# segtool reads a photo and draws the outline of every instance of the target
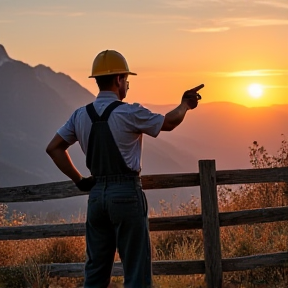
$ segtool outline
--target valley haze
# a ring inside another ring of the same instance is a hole
[[[69,76],[62,73],[56,73],[52,69],[41,64],[33,67],[21,61],[11,59],[3,46],[0,46],[0,187],[28,185],[69,180],[56,167],[44,150],[59,127],[65,123],[74,110],[93,101],[96,97]],[[171,132],[161,132],[156,139],[144,135],[142,170],[142,175],[173,173],[191,173],[198,172],[198,161],[204,159],[216,159],[216,170],[244,169],[251,168],[249,161],[249,148],[255,140],[266,148],[268,153],[275,154],[280,146],[283,135],[287,135],[288,111],[288,105],[275,105],[268,107],[258,107],[250,108],[228,102],[203,103],[199,102],[198,107],[194,111],[189,111],[183,123]],[[81,212],[85,214],[87,197],[83,196],[60,200],[29,203],[8,203],[9,208],[28,213],[59,213],[64,217]],[[175,201],[175,205],[189,200],[192,194],[198,195],[198,188],[173,189],[146,191],[150,208],[159,209],[159,200],[163,199],[168,202]],[[73,162],[83,175],[88,175],[88,171],[85,165],[85,157],[77,144],[70,148]],[[177,105],[155,105],[147,103],[141,103],[154,112],[165,114]],[[183,93],[179,90],[179,101]],[[129,91],[126,99],[129,103]],[[173,194],[177,195],[174,201]]]

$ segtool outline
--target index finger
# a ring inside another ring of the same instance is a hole
[[[195,91],[196,92],[203,88],[204,86],[204,84],[200,84],[200,85],[195,87],[190,90],[191,91]]]

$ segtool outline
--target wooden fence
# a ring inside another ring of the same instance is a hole
[[[152,263],[154,275],[176,275],[205,274],[207,288],[222,288],[222,272],[248,270],[268,266],[283,266],[288,264],[288,252],[282,252],[225,259],[221,258],[220,231],[220,226],[227,226],[270,222],[288,220],[288,207],[269,208],[218,213],[217,185],[259,183],[288,182],[288,167],[278,168],[235,170],[216,171],[214,160],[199,160],[199,173],[152,175],[142,175],[143,190],[182,187],[200,186],[201,196],[201,207],[202,215],[179,216],[169,217],[149,218],[150,231],[163,231],[197,229],[203,229],[204,247],[204,260],[190,261],[156,261]],[[39,201],[71,197],[89,194],[79,191],[71,181],[27,186],[0,188],[0,203]],[[10,227],[0,227],[0,240],[14,240],[72,236],[85,236],[85,223],[73,223],[71,224],[41,225]],[[64,263],[47,265],[51,276],[74,277],[83,277],[84,263]],[[121,264],[116,262],[113,271],[113,276],[122,276],[123,272]]]

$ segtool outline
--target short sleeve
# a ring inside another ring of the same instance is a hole
[[[69,119],[62,127],[58,129],[57,133],[67,142],[71,145],[78,141],[75,131],[75,120],[79,109],[73,113]]]
[[[148,135],[153,137],[157,137],[161,130],[164,120],[164,116],[160,114],[151,112],[150,110],[137,103],[135,103],[131,105],[130,118],[134,125],[135,129],[140,132]]]

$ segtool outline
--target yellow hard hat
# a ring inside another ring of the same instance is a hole
[[[106,50],[99,53],[94,60],[92,67],[92,71],[91,76],[88,77],[90,78],[94,78],[92,77],[100,76],[118,74],[122,74],[137,75],[137,74],[130,71],[129,70],[128,65],[125,59],[119,52],[112,50]]]

